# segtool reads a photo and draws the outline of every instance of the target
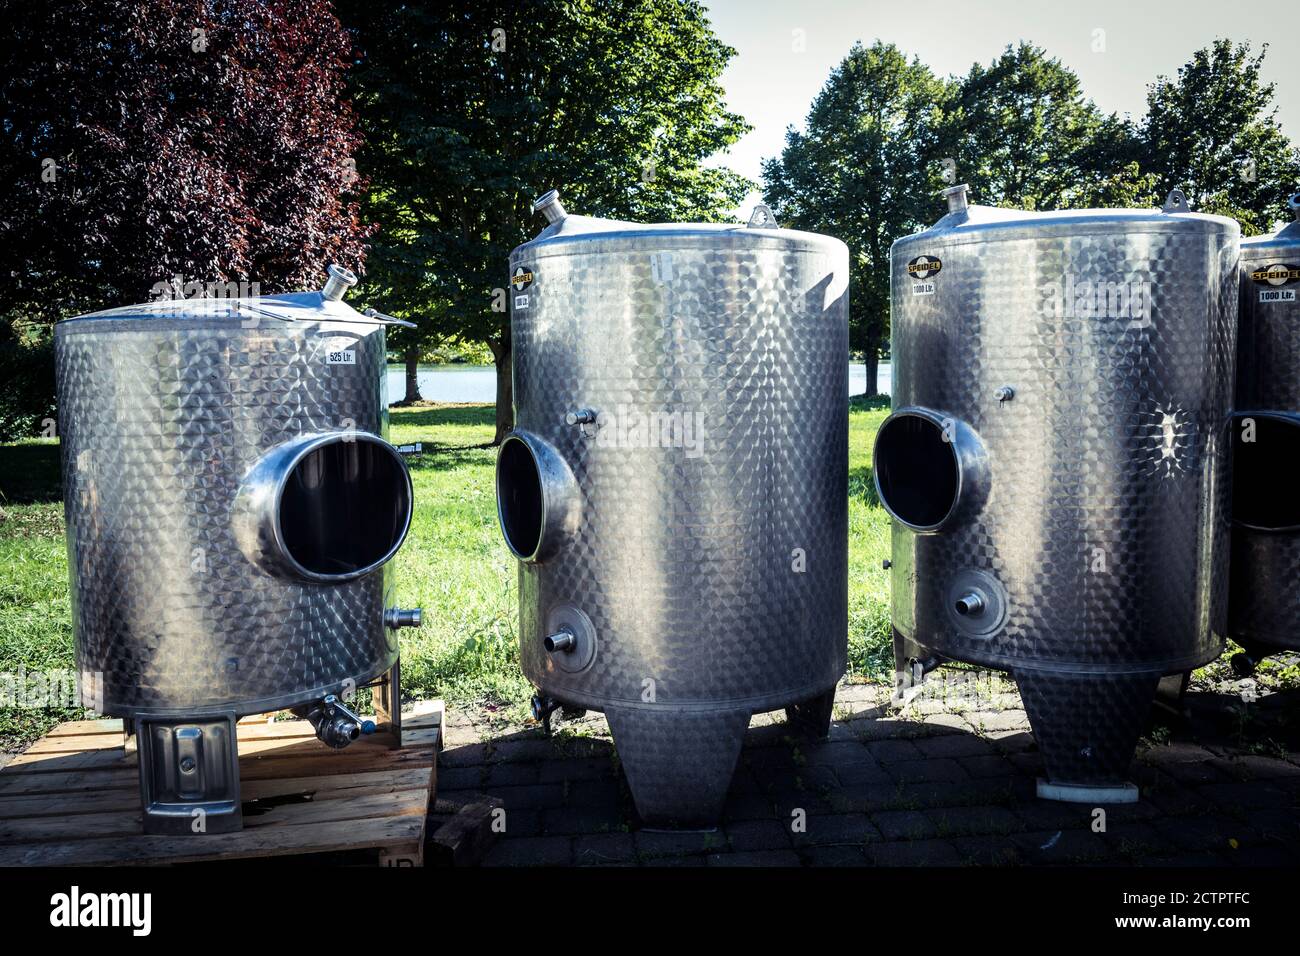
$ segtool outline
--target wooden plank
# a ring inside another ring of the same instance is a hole
[[[136,863],[180,863],[379,848],[409,847],[422,841],[425,819],[422,796],[419,810],[401,815],[311,824],[260,827],[227,834],[209,834],[200,838],[141,835],[129,839],[111,838],[0,847],[0,866],[114,865]]]
[[[495,813],[501,806],[500,801],[490,797],[485,800],[463,806],[448,820],[435,830],[430,839],[432,856],[434,865],[455,866],[471,866],[479,863],[495,843],[496,833],[493,827]]]
[[[318,776],[320,775],[248,781],[241,788],[241,797],[246,802],[284,796],[312,794],[314,800],[343,799],[352,795],[375,791],[379,788],[408,789],[428,785],[432,768],[413,767],[401,769]],[[30,817],[98,813],[121,810],[139,811],[140,799],[133,775],[132,786],[115,789],[80,790],[57,793],[42,792],[36,795],[0,796],[0,821]]]
[[[414,787],[395,788],[391,786],[371,787],[372,792],[354,793],[345,799],[307,800],[297,802],[273,804],[264,802],[262,807],[245,803],[243,822],[244,832],[267,826],[286,826],[402,815],[424,811],[427,800],[429,778],[426,770],[424,780]],[[29,843],[47,841],[87,840],[111,836],[141,836],[140,808],[137,801],[136,807],[126,810],[65,816],[46,816],[0,821],[0,844]]]
[[[321,745],[322,753],[304,756],[300,754],[249,756],[241,753],[240,766],[241,781],[265,780],[276,777],[293,777],[374,771],[400,767],[429,766],[436,761],[436,751],[431,747],[405,747],[400,750],[381,748],[370,751],[334,751]],[[130,789],[138,792],[138,774],[133,757],[127,762],[85,769],[63,767],[57,771],[5,773],[0,770],[0,796],[50,794],[100,789]]]
[[[239,723],[241,793],[244,803],[244,829],[233,833],[188,837],[147,836],[141,833],[136,753],[123,747],[122,720],[69,721],[59,725],[0,772],[0,865],[63,864],[168,863],[369,849],[376,851],[382,866],[421,866],[425,821],[436,783],[436,761],[443,737],[444,709],[440,701],[421,702],[403,713],[402,748],[393,748],[391,735],[370,734],[340,752],[320,744],[306,720],[270,721],[263,715]]]

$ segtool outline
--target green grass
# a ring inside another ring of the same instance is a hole
[[[489,702],[522,717],[532,690],[519,672],[516,639],[516,565],[501,539],[496,517],[493,484],[493,408],[487,405],[438,405],[392,410],[390,438],[396,443],[424,442],[424,454],[411,460],[416,507],[410,535],[395,561],[401,605],[425,609],[425,626],[401,631],[404,690],[409,697],[441,696],[453,703]],[[74,667],[57,443],[30,441],[0,446],[0,673]],[[850,416],[850,668],[855,675],[880,678],[892,669],[888,619],[888,576],[880,564],[888,553],[889,522],[876,498],[871,473],[871,447],[876,429],[887,413],[887,400],[855,401]],[[18,748],[72,713],[0,708],[0,749]]]

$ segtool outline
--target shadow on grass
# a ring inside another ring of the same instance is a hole
[[[891,396],[883,394],[868,396],[860,394],[850,397],[849,405],[851,410],[889,410],[891,406]]]
[[[880,507],[881,504],[874,479],[874,468],[868,465],[850,469],[848,487],[850,499],[859,498],[869,507]]]
[[[58,444],[53,442],[23,442],[25,443],[0,445],[0,504],[22,504],[58,502],[62,500],[60,449]]]
[[[412,407],[392,406],[390,419],[391,423],[415,427],[472,426],[495,428],[495,406],[488,404],[439,404],[430,406],[416,406]]]

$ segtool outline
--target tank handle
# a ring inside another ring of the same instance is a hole
[[[1296,221],[1300,221],[1300,192],[1297,192],[1290,197],[1288,201],[1288,206],[1292,211],[1295,217]]]
[[[1191,211],[1186,194],[1182,189],[1174,188],[1168,195],[1161,211],[1166,214],[1179,214],[1190,213]]]
[[[761,203],[755,205],[747,224],[747,228],[764,228],[779,229],[780,227],[774,214],[768,205]]]

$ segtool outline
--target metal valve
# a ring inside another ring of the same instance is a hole
[[[573,633],[567,630],[562,629],[556,633],[548,636],[544,640],[544,647],[549,652],[572,652],[576,646],[577,640]]]
[[[396,629],[406,627],[422,627],[422,609],[418,608],[412,609],[390,608],[385,611],[384,622],[389,629]]]

